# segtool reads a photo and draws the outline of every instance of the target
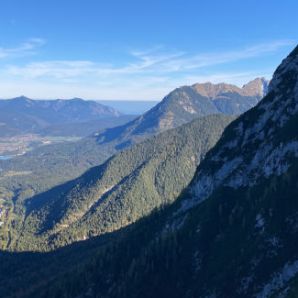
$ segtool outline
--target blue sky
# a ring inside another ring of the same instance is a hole
[[[298,0],[281,1],[277,0],[212,1],[172,0],[105,0],[1,0],[0,5],[0,98],[8,98],[23,94],[33,98],[62,98],[81,97],[91,99],[139,99],[156,100],[160,99],[173,89],[182,85],[208,81],[233,83],[240,86],[254,77],[263,76],[270,78],[275,68],[297,43],[298,37]]]

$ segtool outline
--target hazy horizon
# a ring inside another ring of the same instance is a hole
[[[191,84],[178,86],[174,87],[169,92],[165,94],[160,98],[159,99],[155,98],[154,99],[128,98],[113,98],[109,99],[91,98],[77,97],[79,96],[67,97],[60,96],[53,98],[55,97],[46,97],[48,96],[40,97],[32,97],[25,95],[27,94],[22,94],[11,97],[4,98],[0,98],[0,100],[6,100],[24,97],[27,98],[34,100],[64,100],[79,99],[95,101],[104,102],[137,102],[160,102],[166,95],[172,91],[177,88],[180,88],[184,86],[190,86],[196,84],[205,84],[209,83],[216,84],[229,84],[234,85],[240,88],[241,88],[247,83],[257,78],[262,78],[267,79],[265,80],[270,81],[272,77],[272,75],[271,74],[270,78],[264,76],[262,77],[261,76],[250,79],[252,80],[247,81],[242,84],[236,84],[230,83],[223,81],[215,82],[207,81],[195,82]]]

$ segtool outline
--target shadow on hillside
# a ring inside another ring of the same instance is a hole
[[[30,291],[40,285],[59,280],[59,278],[77,271],[90,261],[94,260],[96,257],[106,250],[117,245],[125,237],[130,236],[132,231],[136,232],[143,237],[148,236],[144,231],[150,228],[150,234],[156,232],[162,220],[161,213],[164,215],[165,209],[169,209],[173,205],[169,205],[161,210],[154,210],[149,216],[145,217],[130,225],[114,232],[109,233],[65,246],[49,252],[37,252],[32,251],[20,252],[0,251],[0,288],[1,298],[8,297],[30,297]],[[155,228],[152,230],[152,223]],[[150,221],[150,227],[148,224]]]

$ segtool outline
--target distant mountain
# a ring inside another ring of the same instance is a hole
[[[259,97],[261,98],[266,95],[268,88],[269,81],[264,78],[257,78],[244,85],[240,88],[234,85],[224,83],[214,84],[211,83],[195,84],[193,86],[199,94],[214,100],[226,97],[231,93],[237,93],[242,96],[255,97]]]
[[[238,86],[223,83],[219,84],[213,84],[209,83],[201,84],[197,84],[193,85],[197,92],[202,95],[212,100],[217,109],[222,113],[227,114],[241,114],[256,105],[260,99],[266,95],[268,88],[269,81],[264,78],[257,78],[243,86],[242,88],[236,87]]]
[[[14,239],[10,238],[10,247],[18,250],[31,249],[45,249],[49,246],[59,246],[76,241],[116,230],[129,224],[148,214],[155,209],[172,202],[192,179],[196,166],[211,147],[217,142],[225,126],[234,118],[222,115],[212,115],[197,119],[176,129],[162,133],[115,155],[102,165],[91,169],[79,178],[34,197],[26,202],[26,219],[21,225],[20,235]]]
[[[48,254],[4,252],[0,256],[0,289],[4,297],[75,297],[136,298],[140,297],[203,298],[274,298],[279,297],[292,298],[298,296],[298,186],[297,182],[298,168],[298,47],[277,68],[269,87],[268,93],[256,107],[245,113],[228,126],[214,148],[210,150],[198,167],[194,178],[188,187],[174,203],[119,231],[63,248]]]
[[[98,135],[98,142],[101,144],[111,143],[117,148],[124,148],[135,142],[143,139],[149,135],[152,135],[181,125],[199,117],[212,114],[221,113],[229,115],[237,115],[242,113],[255,106],[258,102],[265,94],[269,83],[263,78],[257,78],[240,88],[234,85],[224,84],[215,84],[207,83],[181,87],[176,89],[166,96],[160,103],[144,114],[129,123],[115,128],[109,129]]]
[[[43,129],[47,128],[52,125],[57,125],[93,121],[102,119],[119,117],[120,113],[112,108],[93,101],[87,101],[77,98],[66,100],[33,100],[23,96],[17,98],[6,100],[0,100],[0,136],[9,136],[17,134],[32,133],[38,133]]]

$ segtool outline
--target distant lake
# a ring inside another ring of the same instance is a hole
[[[4,156],[0,155],[0,160],[8,160],[12,158],[14,156]]]

